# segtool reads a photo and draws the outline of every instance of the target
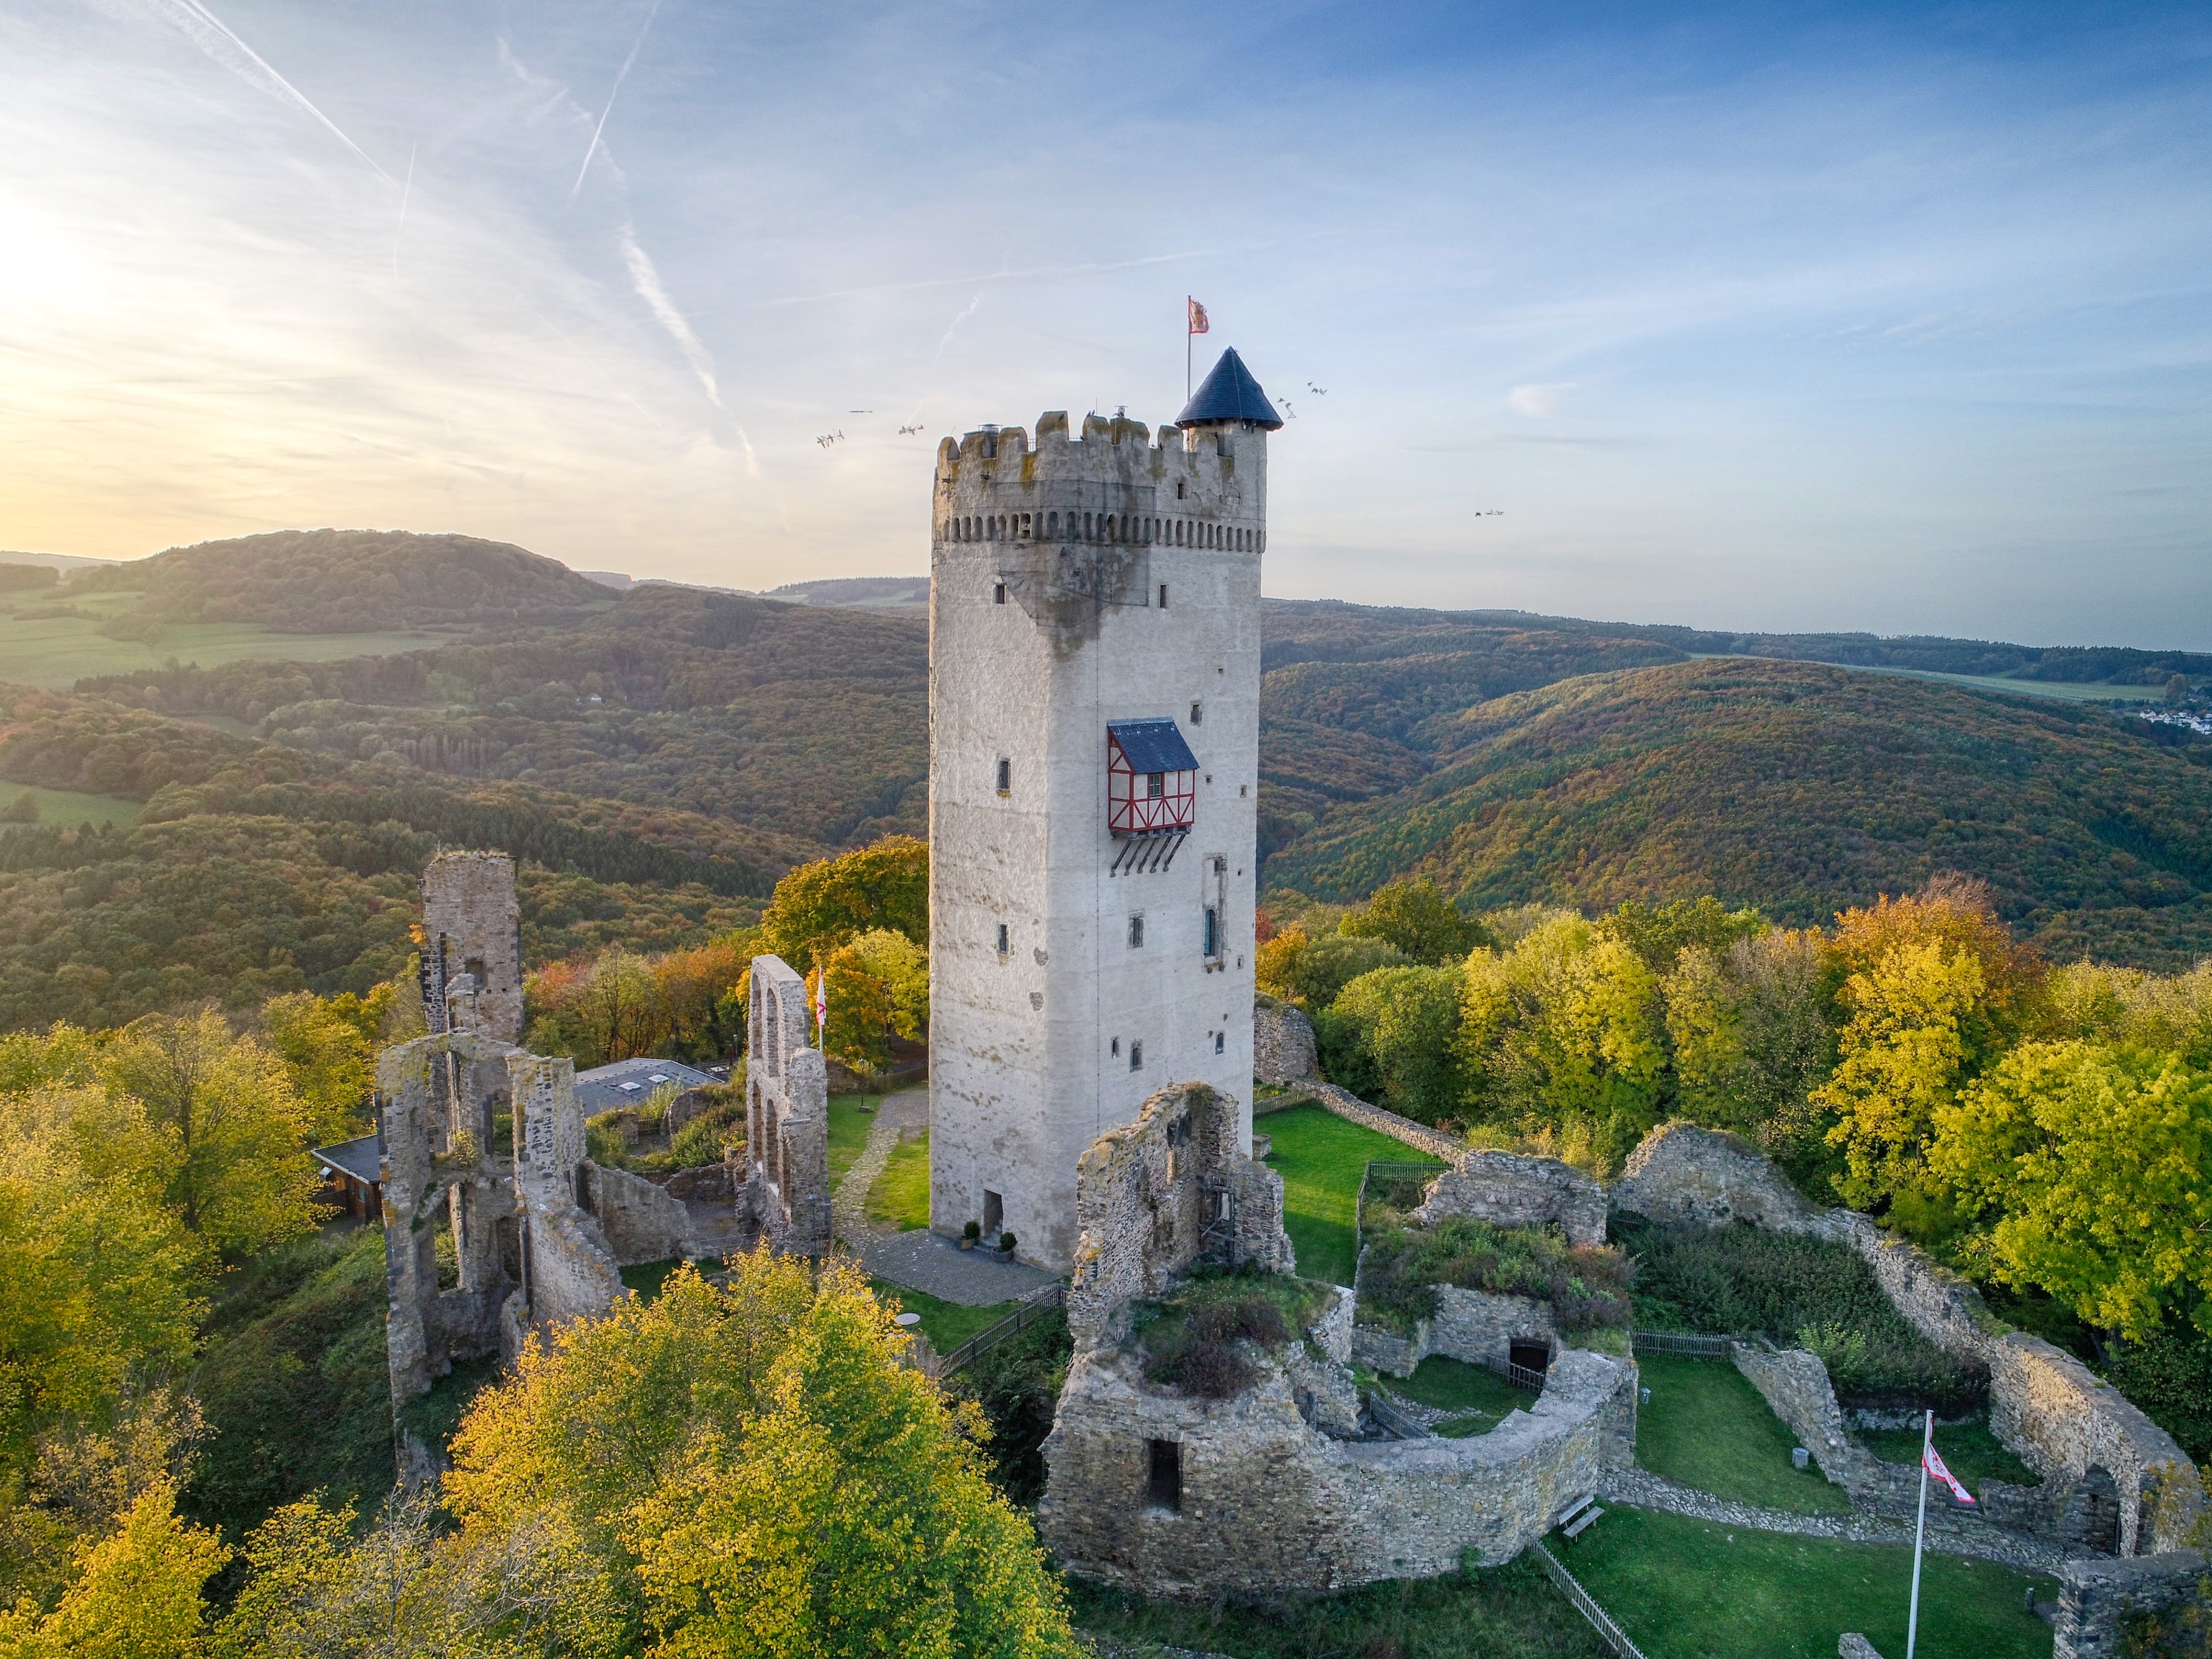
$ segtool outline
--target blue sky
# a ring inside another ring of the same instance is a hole
[[[0,546],[125,556],[210,537],[322,523],[459,531],[517,542],[580,565],[742,586],[926,568],[930,459],[943,433],[1096,406],[1158,423],[1181,406],[1186,291],[1294,417],[1273,443],[1267,592],[1745,627],[1835,628],[2212,648],[2212,15],[2201,8],[963,7],[300,3],[261,0],[14,0],[0,38]]]

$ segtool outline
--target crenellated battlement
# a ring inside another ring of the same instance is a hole
[[[1037,418],[1034,448],[1029,431],[1018,426],[982,428],[939,442],[934,485],[933,538],[939,544],[974,541],[1117,542],[1253,551],[1264,550],[1266,432],[1255,423],[1239,422],[1185,428],[1170,423],[1154,434],[1143,422],[1088,414],[1075,435],[1066,411],[1047,411]]]

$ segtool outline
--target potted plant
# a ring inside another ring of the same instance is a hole
[[[1000,1234],[997,1241],[995,1254],[1002,1260],[1010,1261],[1014,1257],[1017,1243],[1016,1236],[1011,1231],[1005,1231]]]
[[[970,1220],[965,1224],[959,1243],[960,1248],[964,1250],[973,1250],[976,1246],[981,1236],[981,1228],[979,1221]]]

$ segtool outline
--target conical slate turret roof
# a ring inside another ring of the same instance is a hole
[[[1270,431],[1280,428],[1284,423],[1234,349],[1227,349],[1177,418],[1178,427],[1214,422],[1248,422]]]

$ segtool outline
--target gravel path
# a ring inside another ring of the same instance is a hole
[[[1737,1503],[1679,1485],[1643,1468],[1606,1469],[1596,1484],[1596,1495],[1607,1501],[1695,1517],[1752,1530],[1838,1539],[1853,1542],[1911,1546],[1914,1531],[1911,1523],[1863,1515],[1812,1516]],[[1930,1513],[1926,1547],[1941,1553],[1990,1560],[2038,1575],[2053,1575],[2066,1559],[2094,1558],[2092,1553],[2069,1549],[2054,1541],[2023,1537],[1972,1519]]]

